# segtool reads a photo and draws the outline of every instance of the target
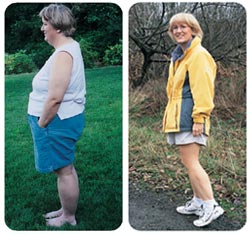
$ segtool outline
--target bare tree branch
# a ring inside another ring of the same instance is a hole
[[[227,65],[238,60],[239,65],[244,64],[246,60],[245,56],[246,52],[246,13],[244,7],[236,3],[215,3],[213,2],[209,3],[139,3],[134,5],[130,11],[130,18],[129,39],[135,43],[130,43],[130,54],[139,49],[143,58],[143,62],[140,61],[142,67],[140,76],[138,77],[130,78],[136,80],[135,86],[144,84],[147,80],[153,78],[148,75],[153,73],[148,73],[150,66],[155,63],[164,65],[164,62],[169,63],[171,52],[176,45],[175,45],[167,34],[167,26],[171,17],[178,12],[189,12],[194,14],[200,23],[204,33],[203,43],[204,47],[208,49],[216,61],[220,61]],[[132,47],[136,45],[136,49]]]

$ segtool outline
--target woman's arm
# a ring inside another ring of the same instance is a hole
[[[38,122],[39,126],[43,128],[47,126],[54,117],[56,114],[59,108],[69,84],[73,65],[73,60],[71,56],[71,55],[66,52],[59,52],[55,57],[54,62],[53,60],[50,76],[48,87],[48,96],[44,106],[42,114]]]
[[[206,117],[208,119],[214,107],[213,99],[214,97],[214,82],[216,74],[216,65],[211,57],[208,53],[202,52],[195,55],[194,56],[192,61],[188,68],[190,85],[191,90],[194,102],[194,106],[193,108],[192,117],[195,123],[204,123]]]

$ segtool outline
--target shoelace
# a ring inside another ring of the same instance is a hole
[[[200,213],[199,218],[200,219],[204,221],[207,221],[213,213],[213,211],[207,216],[209,217],[206,217],[206,213],[203,207],[203,205],[202,205],[199,210]],[[214,206],[213,210],[214,210],[215,206]]]
[[[186,201],[185,207],[188,207],[192,205],[192,200],[187,202]]]

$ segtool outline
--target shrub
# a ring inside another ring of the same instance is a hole
[[[98,61],[99,53],[94,50],[93,49],[93,42],[90,41],[90,40],[83,38],[82,37],[79,41],[80,46],[82,53],[85,66],[89,68],[94,67],[95,65]]]
[[[113,46],[110,46],[106,51],[105,49],[105,54],[103,58],[103,61],[105,65],[122,65],[122,41],[120,40],[121,41],[117,44]]]
[[[40,69],[45,63],[52,54],[54,52],[54,48],[47,43],[43,42],[39,42],[41,43],[30,43],[29,46],[25,47],[27,48],[26,50],[29,54],[32,59],[32,60],[36,66]]]
[[[25,51],[21,50],[20,51],[14,54],[6,54],[5,57],[5,74],[13,74],[28,73],[33,72],[36,68],[35,64],[34,63],[30,57],[26,54],[25,55]]]

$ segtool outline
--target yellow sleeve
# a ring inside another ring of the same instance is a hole
[[[214,107],[214,101],[213,103],[214,93],[214,82],[216,75],[216,64],[211,56],[208,52],[204,51],[200,51],[194,55],[188,68],[189,75],[190,87],[194,101],[194,105],[193,109],[192,116],[194,123],[204,123],[204,119],[209,117]]]

